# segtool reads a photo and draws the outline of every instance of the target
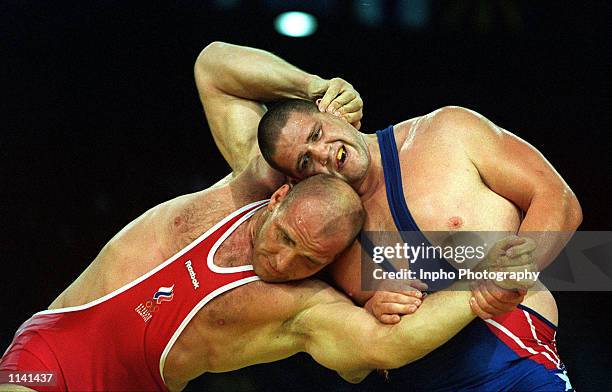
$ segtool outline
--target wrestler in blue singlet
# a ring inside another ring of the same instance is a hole
[[[563,364],[557,353],[555,338],[557,328],[551,323],[532,309],[520,305],[514,312],[485,321],[478,319],[473,321],[448,342],[421,359],[399,369],[390,370],[387,380],[375,371],[359,384],[350,384],[341,379],[336,373],[317,364],[304,352],[283,361],[249,367],[256,390],[269,391],[329,391],[338,392],[481,391],[573,391]],[[389,207],[398,231],[402,232],[402,239],[428,243],[425,237],[419,230],[407,207],[403,192],[398,154],[392,126],[377,132],[384,171]],[[361,236],[362,250],[371,254],[372,244],[367,237]],[[427,263],[436,263],[434,268],[453,269],[445,261],[429,259]],[[384,263],[380,266],[388,271],[393,269],[391,263]],[[427,282],[430,289],[438,289],[435,282]],[[420,267],[431,269],[429,264]],[[451,282],[444,282],[445,287]]]
[[[399,369],[390,371],[388,385],[392,390],[406,388],[410,390],[437,391],[477,390],[492,391],[572,391],[565,368],[556,351],[555,335],[557,327],[531,309],[519,304],[519,308],[509,314],[486,321],[476,319],[444,345],[421,359]],[[383,166],[389,206],[398,231],[403,232],[420,232],[407,207],[402,186],[400,164],[392,125],[383,130],[376,132],[379,144]]]

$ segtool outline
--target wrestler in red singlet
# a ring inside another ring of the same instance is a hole
[[[259,201],[248,205],[229,215],[189,245],[151,271],[122,287],[92,302],[79,306],[43,311],[35,314],[18,329],[10,346],[0,361],[0,371],[42,371],[55,373],[56,387],[36,387],[37,391],[51,391],[120,390],[124,391],[167,390],[163,377],[164,362],[174,343],[196,313],[212,299],[233,288],[258,280],[251,265],[227,268],[216,266],[213,262],[214,254],[223,241],[258,209],[267,205],[267,201]]]

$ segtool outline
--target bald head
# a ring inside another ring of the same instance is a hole
[[[253,254],[252,265],[257,275],[265,281],[276,282],[301,279],[311,276],[333,261],[336,257],[352,243],[363,225],[365,214],[359,197],[347,183],[330,175],[319,174],[306,179],[290,189],[288,185],[283,185],[271,197],[263,222],[257,231],[253,243]]]
[[[365,214],[359,196],[347,183],[338,178],[324,174],[319,174],[303,180],[293,187],[279,207],[296,216],[308,216],[310,220],[318,222],[317,233],[313,233],[327,236],[339,231],[345,231],[350,243],[360,231],[365,218]]]

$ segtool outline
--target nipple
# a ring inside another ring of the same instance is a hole
[[[460,228],[463,224],[463,221],[461,217],[457,216],[452,216],[448,221],[447,225],[449,229],[456,229]]]

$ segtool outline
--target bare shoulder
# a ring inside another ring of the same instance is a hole
[[[235,206],[230,197],[229,185],[225,184],[194,193],[180,196],[159,205],[155,221],[150,228],[155,231],[157,239],[165,257],[169,257],[192,242],[211,227],[240,206]]]
[[[489,136],[501,135],[501,129],[494,124],[483,115],[473,110],[458,106],[445,106],[430,113],[426,116],[429,127],[433,132],[438,132],[462,138],[471,138],[476,135],[480,137]]]
[[[257,148],[257,153],[252,156],[244,168],[239,172],[234,172],[232,186],[241,190],[245,190],[250,192],[254,192],[260,197],[267,197],[287,181],[286,176],[273,168],[267,163]]]
[[[410,146],[413,142],[428,145],[435,145],[437,150],[446,146],[448,151],[463,151],[470,150],[475,147],[481,147],[487,144],[494,143],[503,136],[504,131],[478,112],[459,106],[445,106],[423,116],[402,122],[396,125],[396,134],[405,135],[404,146]]]

